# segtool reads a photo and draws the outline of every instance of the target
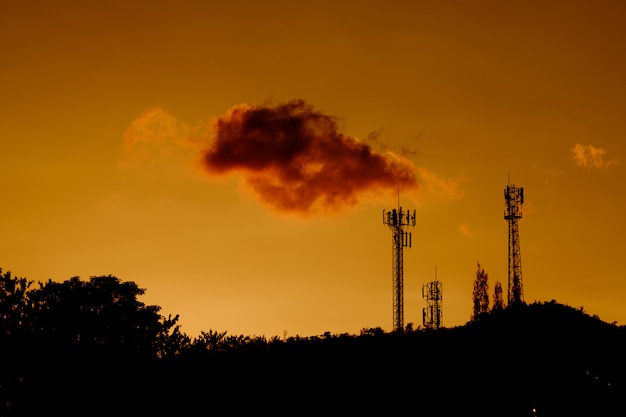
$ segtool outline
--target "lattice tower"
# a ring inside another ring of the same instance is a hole
[[[523,293],[522,272],[520,246],[518,220],[522,218],[522,213],[521,208],[524,201],[524,195],[523,188],[519,188],[514,185],[507,185],[505,192],[505,196],[506,210],[503,217],[508,221],[508,304],[511,305],[524,302]]]
[[[403,251],[404,247],[411,247],[411,233],[404,230],[409,227],[415,226],[416,215],[414,210],[412,214],[408,211],[404,212],[402,207],[389,211],[383,210],[383,224],[389,227],[392,232],[392,276],[393,318],[393,331],[403,331],[404,327],[403,278]]]
[[[442,309],[443,305],[442,298],[442,283],[435,278],[435,281],[427,282],[422,288],[422,295],[426,302],[426,306],[423,310],[423,326],[427,329],[438,329],[443,326],[443,320]]]

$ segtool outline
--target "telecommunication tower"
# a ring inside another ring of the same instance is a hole
[[[392,232],[392,270],[393,292],[393,327],[394,331],[403,331],[404,327],[403,284],[403,251],[404,247],[411,247],[411,233],[404,230],[410,226],[415,226],[416,216],[415,209],[412,214],[408,211],[404,212],[401,206],[391,211],[383,210],[383,224],[387,225]]]
[[[524,193],[522,188],[509,184],[505,190],[505,195],[506,210],[503,217],[508,221],[508,305],[523,303],[523,296],[522,273],[518,221],[522,216],[521,208],[524,201]]]
[[[443,325],[442,308],[442,283],[438,281],[435,272],[435,280],[424,284],[422,288],[422,295],[426,302],[426,306],[423,310],[423,325],[425,329],[438,329]]]

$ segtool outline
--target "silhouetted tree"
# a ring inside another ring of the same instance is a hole
[[[27,293],[33,282],[23,278],[13,277],[10,271],[3,273],[0,267],[0,334],[5,335],[13,335],[24,328],[26,312],[28,305]]]
[[[28,292],[32,282],[26,279],[12,276],[10,271],[3,273],[0,268],[0,416],[8,415],[14,405],[16,396],[24,379],[25,371],[32,359],[28,351],[30,343],[28,336],[28,323],[27,316],[29,304]]]
[[[83,281],[78,277],[74,277],[61,283],[51,281],[39,283],[40,287],[30,292],[31,306],[29,321],[35,333],[48,338],[52,346],[63,348],[70,346],[84,350],[148,357],[154,357],[166,349],[164,343],[171,339],[171,330],[176,328],[177,317],[165,319],[159,315],[160,306],[146,305],[137,298],[146,292],[133,282],[122,282],[117,277],[108,276],[91,277],[89,281]]]
[[[67,410],[78,410],[98,404],[103,407],[102,415],[110,415],[129,399],[139,386],[150,386],[156,378],[165,378],[159,374],[158,359],[178,355],[189,342],[177,325],[178,316],[164,318],[159,313],[161,307],[145,304],[137,298],[146,292],[133,282],[124,282],[113,276],[91,277],[88,282],[75,277],[60,283],[49,280],[32,289],[28,281],[5,274],[0,277],[0,310],[3,332],[0,332],[0,415],[40,415],[44,413],[74,415]],[[12,414],[3,413],[12,409]]]
[[[473,295],[473,311],[472,320],[478,320],[481,316],[489,311],[488,279],[488,275],[478,262],[477,267],[476,278],[474,282]]]
[[[365,328],[361,329],[360,334],[362,336],[381,336],[385,334],[384,330],[380,327],[375,327],[377,328]]]
[[[183,353],[185,349],[186,349],[192,341],[188,335],[181,331],[180,327],[177,323],[179,319],[179,314],[172,317],[170,314],[167,319],[163,318],[162,321],[163,327],[161,332],[159,333],[157,343],[157,356],[160,358],[167,358],[176,357]]]
[[[224,345],[224,341],[226,337],[227,331],[221,332],[210,330],[208,332],[204,331],[201,331],[200,335],[193,340],[191,347],[193,350],[198,351],[212,353],[216,353],[223,349]]]
[[[493,302],[492,311],[501,311],[504,307],[504,303],[502,286],[500,282],[496,280],[494,287],[494,295]]]

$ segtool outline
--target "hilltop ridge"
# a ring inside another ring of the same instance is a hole
[[[579,309],[553,301],[521,304],[483,314],[461,326],[436,329],[409,329],[387,333],[378,328],[365,329],[358,335],[326,333],[320,336],[279,338],[239,336],[210,330],[193,339],[179,331],[176,317],[161,317],[158,306],[147,306],[136,299],[144,291],[131,282],[122,282],[113,276],[93,277],[87,283],[74,278],[63,283],[48,282],[31,291],[27,280],[4,274],[0,277],[0,411],[3,416],[24,416],[59,413],[65,415],[195,415],[198,411],[246,413],[270,412],[274,414],[405,413],[408,408],[420,415],[538,416],[626,416],[626,327],[605,322]]]

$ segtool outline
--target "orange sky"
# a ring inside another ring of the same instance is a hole
[[[525,301],[556,301],[580,307],[606,321],[626,324],[626,267],[624,263],[626,156],[626,3],[619,1],[387,1],[317,1],[308,5],[286,1],[107,1],[0,1],[0,156],[0,231],[0,268],[35,281],[111,274],[147,289],[143,302],[161,306],[163,314],[180,314],[183,330],[192,336],[210,329],[248,335],[319,335],[326,331],[356,333],[363,327],[392,328],[391,232],[382,224],[382,210],[394,208],[397,199],[387,188],[358,195],[358,202],[335,213],[318,212],[305,219],[279,213],[257,199],[238,171],[216,178],[200,168],[198,160],[215,138],[214,123],[237,105],[272,106],[298,99],[336,120],[340,134],[367,143],[377,154],[404,157],[414,169],[420,191],[400,195],[402,207],[418,210],[411,248],[405,252],[405,323],[421,324],[422,285],[436,277],[443,283],[444,326],[463,325],[471,316],[473,283],[477,260],[489,275],[491,292],[496,279],[507,289],[507,222],[503,219],[506,178],[526,191],[520,235]]]

